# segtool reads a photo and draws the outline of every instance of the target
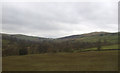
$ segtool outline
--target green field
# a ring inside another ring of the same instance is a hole
[[[119,49],[118,46],[118,44],[114,44],[114,45],[103,46],[102,45],[101,50],[106,50],[115,49]],[[96,51],[97,50],[96,46],[95,48],[91,48],[78,50],[74,51],[75,52],[88,51]]]
[[[118,60],[118,51],[116,50],[111,50],[109,51],[93,51],[74,53],[54,53],[38,54],[29,55],[19,56],[13,56],[3,57],[3,71],[113,71],[117,70]]]

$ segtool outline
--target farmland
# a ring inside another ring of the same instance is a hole
[[[85,52],[69,53],[52,53],[36,54],[31,55],[17,56],[11,56],[3,57],[3,71],[87,71],[85,70],[90,71],[113,71],[117,70],[118,60],[118,51],[116,50],[111,50],[109,51],[91,51]]]

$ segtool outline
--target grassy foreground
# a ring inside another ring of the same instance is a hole
[[[51,53],[41,54],[37,54],[21,56],[15,56],[3,57],[3,71],[113,71],[117,70],[118,60],[118,51],[116,50],[112,51],[92,51],[76,53],[54,53],[56,54]]]

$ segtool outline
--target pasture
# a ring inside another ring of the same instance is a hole
[[[82,52],[66,53],[51,53],[39,54],[35,54],[19,56],[12,56],[4,57],[2,58],[3,62],[2,61],[3,67],[3,71],[114,71],[118,70],[118,51],[116,50],[111,50],[109,51],[92,51]]]

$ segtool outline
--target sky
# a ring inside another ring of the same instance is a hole
[[[33,36],[45,37],[50,38],[56,38],[71,35],[81,34],[86,33],[99,31],[112,32],[117,32],[118,30],[118,10],[117,3],[115,2],[4,2],[2,6],[2,31],[3,33],[18,34],[23,34]]]

